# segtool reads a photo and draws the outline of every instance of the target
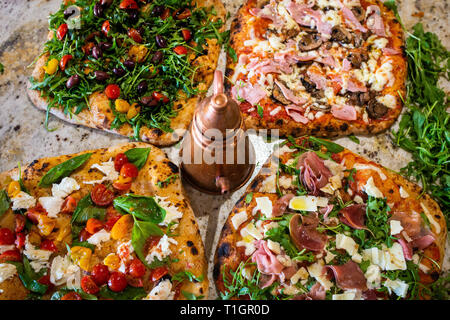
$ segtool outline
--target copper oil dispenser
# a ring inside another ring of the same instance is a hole
[[[253,146],[248,138],[238,104],[229,96],[224,93],[223,86],[223,76],[221,71],[215,70],[213,86],[215,94],[200,101],[195,111],[189,131],[184,139],[181,150],[181,173],[183,178],[196,188],[203,192],[213,194],[223,194],[231,192],[239,188],[248,181],[255,167],[255,154]]]

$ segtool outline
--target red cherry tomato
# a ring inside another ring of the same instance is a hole
[[[192,36],[191,31],[188,29],[183,29],[181,30],[183,38],[186,41],[190,40]]]
[[[187,48],[183,46],[177,46],[172,50],[178,55],[183,55],[187,54]]]
[[[123,165],[124,164],[128,162],[128,160],[127,156],[123,153],[120,153],[116,155],[114,162],[114,166],[116,171],[120,172],[120,170]]]
[[[103,22],[101,29],[104,35],[107,36],[108,36],[108,32],[110,31],[110,22],[107,20]]]
[[[98,293],[100,289],[99,288],[92,278],[91,276],[84,276],[81,280],[81,287],[83,291],[89,294],[94,294]]]
[[[108,282],[108,286],[112,291],[117,292],[123,291],[126,288],[127,284],[126,275],[120,272],[112,272],[109,278]]]
[[[138,176],[139,172],[138,168],[133,164],[131,163],[125,163],[120,170],[120,175],[124,177],[136,178]]]
[[[128,285],[132,286],[133,287],[143,287],[143,279],[141,278],[136,278],[131,276],[127,276],[127,281]]]
[[[24,228],[26,223],[26,219],[24,215],[20,214],[16,214],[15,217],[15,232],[17,233],[23,231]]]
[[[99,220],[94,218],[89,218],[86,224],[86,229],[89,233],[93,234],[99,231],[103,228],[103,222]]]
[[[25,234],[23,232],[20,232],[16,233],[15,245],[18,249],[22,249],[23,248],[25,244],[26,238]]]
[[[28,219],[29,219],[35,224],[39,223],[38,222],[38,216],[42,214],[47,215],[47,213],[45,209],[38,203],[36,206],[28,209],[26,214]]]
[[[108,268],[106,265],[102,264],[98,264],[93,267],[93,269],[91,273],[92,278],[97,285],[100,286],[108,282],[109,276],[110,278],[110,273]]]
[[[161,238],[160,236],[150,236],[146,241],[146,245],[149,251],[151,249],[158,244]]]
[[[186,8],[184,11],[178,14],[178,12],[175,16],[175,18],[178,20],[182,20],[187,18],[191,16],[191,12],[190,10]]]
[[[86,241],[93,235],[91,234],[84,228],[83,231],[82,229],[79,235],[79,241],[81,242]]]
[[[150,277],[151,281],[155,282],[159,280],[161,278],[168,273],[168,268],[164,266],[163,267],[159,267],[155,269],[152,270],[151,275]]]
[[[39,283],[45,285],[49,286],[51,285],[50,278],[50,274],[48,271],[47,274],[43,276],[39,279],[38,280]]]
[[[77,204],[78,200],[71,196],[69,196],[64,200],[61,211],[63,213],[72,213],[75,211]]]
[[[1,228],[0,231],[0,245],[10,245],[14,244],[15,238],[13,231],[7,228]]]
[[[61,70],[65,70],[66,64],[67,66],[68,61],[69,61],[74,57],[71,55],[65,55],[61,58],[60,63],[60,68]]]
[[[120,191],[126,191],[130,189],[131,187],[131,183],[124,183],[114,182],[112,186],[116,189]]]
[[[116,222],[120,219],[122,215],[116,210],[111,206],[107,209],[105,220],[106,219],[105,225],[105,229],[110,232],[112,228]]]
[[[122,9],[137,9],[139,8],[137,4],[134,0],[124,0],[120,3],[119,8]]]
[[[40,247],[41,250],[45,250],[55,252],[58,250],[56,246],[52,240],[46,239],[41,242]]]
[[[133,259],[130,264],[129,269],[129,274],[134,277],[136,278],[140,278],[143,277],[146,271],[146,268],[144,264],[138,259]]]
[[[134,41],[138,43],[142,43],[143,41],[143,39],[139,32],[135,29],[134,28],[130,28],[128,31],[128,36],[134,40]]]
[[[65,36],[66,35],[68,31],[68,27],[67,24],[64,23],[59,26],[56,32],[56,37],[57,35],[58,40],[62,41]]]
[[[114,84],[111,84],[107,86],[105,90],[105,93],[109,99],[117,99],[120,95],[120,88],[118,85]]]
[[[102,206],[107,206],[111,204],[114,198],[114,193],[110,190],[104,185],[102,184],[97,184],[93,189],[91,193],[91,198],[93,202],[97,205]],[[89,229],[88,232],[90,232]]]
[[[82,300],[82,298],[78,293],[74,292],[70,292],[66,294],[62,297],[61,296],[61,300]]]
[[[163,20],[167,19],[170,15],[170,9],[168,8],[167,7],[161,15],[160,18]]]
[[[22,261],[22,258],[19,250],[18,249],[14,249],[12,250],[8,250],[1,254],[0,257],[0,262],[11,261]]]
[[[165,103],[169,102],[169,98],[163,94],[159,92],[153,92],[152,96],[155,100],[159,101],[161,100]]]

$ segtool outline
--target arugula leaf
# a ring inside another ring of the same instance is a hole
[[[75,210],[72,216],[71,222],[72,224],[77,223],[81,224],[87,222],[91,218],[95,218],[101,220],[105,219],[106,212],[105,208],[96,207],[91,199],[90,193],[79,201]]]
[[[203,275],[201,275],[198,277],[193,274],[189,271],[180,271],[171,277],[172,282],[177,281],[177,282],[181,282],[187,279],[188,280],[191,282],[199,282],[203,281]]]
[[[344,149],[343,147],[337,144],[330,141],[329,141],[314,137],[315,136],[309,136],[309,140],[319,145],[326,147],[327,151],[334,153],[338,153],[343,151]]]
[[[158,187],[161,188],[167,187],[169,184],[175,181],[179,178],[179,176],[178,174],[174,174],[172,175],[171,175],[163,181],[158,181],[157,184]]]
[[[169,256],[164,258],[162,259],[164,260],[159,260],[159,259],[155,257],[153,261],[149,264],[146,265],[151,269],[155,269],[164,266],[169,265],[173,262],[178,262],[178,259],[174,259],[172,260]]]
[[[253,192],[251,192],[247,194],[245,198],[245,203],[248,204],[252,201],[253,197]]]
[[[257,112],[261,119],[262,118],[264,117],[264,111],[263,107],[259,104],[257,104]]]
[[[158,204],[153,197],[142,196],[138,195],[130,194],[126,194],[128,195],[121,196],[114,199],[113,204],[115,208],[119,210],[124,211],[142,220],[152,222],[157,224],[162,222],[166,215],[166,211],[160,206]]]
[[[9,209],[10,205],[10,200],[5,190],[0,190],[0,217]]]
[[[144,288],[142,288],[127,286],[123,291],[119,292],[115,292],[110,290],[107,286],[103,286],[102,288],[101,286],[99,293],[100,297],[109,299],[118,300],[139,300],[147,296],[147,294]]]
[[[72,241],[72,245],[71,245],[72,247],[77,246],[85,247],[91,249],[93,253],[94,251],[96,247],[96,246],[86,241]]]
[[[205,297],[203,295],[197,296],[195,294],[182,290],[181,291],[181,292],[186,299],[191,300],[199,300],[203,298]]]
[[[349,135],[348,138],[353,142],[357,144],[360,144],[360,140],[353,134],[351,135]]]
[[[144,264],[148,266],[148,264],[146,261],[146,256],[144,253],[144,249],[146,241],[150,236],[163,236],[164,234],[160,228],[155,224],[151,222],[145,221],[140,221],[134,218],[134,223],[132,231],[132,245],[136,253],[139,258]]]
[[[0,74],[3,74],[4,72],[4,66],[1,62],[0,64]]]
[[[289,224],[291,217],[292,219],[293,214],[287,214],[282,217],[282,220],[278,221],[278,227],[273,228],[269,229],[266,233],[266,238],[276,242],[280,243],[290,257],[293,258],[299,255],[299,251],[298,250],[291,240],[289,229]]]
[[[52,168],[43,176],[38,185],[41,187],[50,187],[54,183],[59,182],[63,178],[68,176],[75,170],[82,165],[91,157],[92,153],[85,153],[87,154],[80,155],[72,158],[64,162],[59,164]]]
[[[152,148],[132,148],[134,149],[130,149],[123,153],[127,156],[127,157],[130,163],[134,164],[138,169],[140,169],[144,166],[146,162],[151,149]]]

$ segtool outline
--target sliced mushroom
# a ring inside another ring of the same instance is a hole
[[[365,10],[360,6],[353,6],[351,10],[356,18],[361,22],[365,19]]]
[[[367,111],[370,118],[373,119],[377,119],[382,117],[387,114],[388,110],[388,108],[383,104],[374,99],[373,99],[371,100],[370,100],[366,108]]]
[[[310,81],[303,77],[301,79],[302,84],[305,88],[306,91],[310,93],[314,92],[316,89],[316,85]]]
[[[314,103],[310,105],[311,109],[318,111],[324,112],[328,112],[331,108],[331,106],[330,105],[326,105],[315,103]]]
[[[291,103],[283,94],[280,87],[275,83],[274,82],[272,95],[274,99],[281,103],[285,105],[287,105]]]
[[[365,40],[364,39],[363,35],[359,32],[355,32],[353,39],[353,44],[355,48],[359,48],[363,46]]]
[[[368,57],[367,53],[363,52],[351,52],[347,57],[347,59],[349,59],[353,67],[358,68],[361,66],[362,62],[364,62],[368,61]]]
[[[352,42],[352,37],[351,33],[344,28],[340,26],[336,26],[332,28],[331,35],[331,40],[336,41],[342,43],[348,43]]]
[[[304,51],[308,51],[313,50],[319,47],[322,43],[323,42],[320,35],[317,33],[309,33],[305,35],[304,35],[300,41],[298,42],[298,46],[299,50]]]

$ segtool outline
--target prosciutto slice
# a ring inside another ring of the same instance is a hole
[[[312,213],[307,216],[301,216],[302,222],[300,226],[299,223],[300,215],[296,215],[292,217],[289,225],[291,238],[297,247],[299,248],[305,249],[316,252],[319,252],[323,250],[327,240],[328,239],[326,235],[321,233],[316,230],[319,220],[316,213]]]
[[[414,212],[409,213],[401,212],[394,212],[390,219],[393,220],[399,220],[404,230],[408,236],[412,240],[408,244],[413,248],[417,248],[421,250],[425,249],[429,246],[435,241],[435,237],[430,230],[426,229],[422,224],[422,218],[418,213]],[[399,241],[402,246],[403,249],[403,244]]]
[[[368,16],[367,21],[366,23],[368,28],[374,33],[379,36],[386,36],[384,24],[381,15],[380,8],[376,5],[372,5],[368,7],[367,6],[367,10],[366,15]]]
[[[332,270],[334,276],[338,287],[344,290],[356,289],[358,290],[365,291],[367,288],[366,283],[366,279],[363,273],[358,264],[351,260],[343,265],[338,266],[334,265],[327,265],[326,267]]]
[[[277,84],[286,99],[292,102],[297,105],[301,105],[307,102],[307,100],[303,98],[298,97],[282,83],[276,80],[275,79],[276,86]]]
[[[306,294],[299,295],[295,296],[292,300],[325,300],[326,296],[326,290],[320,283],[316,282],[310,289],[310,291]]]
[[[398,49],[392,48],[388,48],[386,47],[381,49],[384,55],[398,55],[402,54],[402,51]]]
[[[300,178],[303,183],[307,188],[314,195],[318,195],[319,191],[323,187],[328,183],[329,179],[332,175],[330,171],[324,164],[323,160],[319,158],[315,152],[310,151],[302,154],[299,159],[297,165],[297,169],[300,169]]]
[[[302,115],[303,111],[303,108],[293,104],[294,105],[289,105],[285,107],[286,113],[296,122],[306,124],[309,122],[309,119],[305,117]]]
[[[267,247],[267,241],[263,240],[256,241],[256,246],[257,250],[253,253],[252,258],[252,262],[256,263],[259,271],[264,274],[270,275],[274,274],[278,274],[282,271],[284,267],[278,260],[272,251]]]
[[[334,117],[338,119],[351,121],[357,119],[357,114],[356,110],[354,106],[343,104],[345,105],[332,105],[331,112]]]
[[[419,237],[415,239],[411,242],[413,247],[422,250],[426,248],[432,244],[435,240],[435,238],[431,233],[423,236]]]
[[[365,204],[354,204],[349,206],[342,209],[339,213],[341,222],[355,229],[365,229],[365,222],[366,208]]]
[[[232,87],[231,91],[233,98],[237,101],[239,101],[239,99],[243,99],[247,101],[251,104],[254,105],[258,104],[259,101],[265,97],[266,97],[266,91],[259,85],[258,84],[254,86],[250,83],[246,83],[246,84],[242,86],[236,85]]]
[[[304,4],[298,4],[292,1],[291,1],[286,5],[286,9],[287,9],[294,20],[301,25],[310,27],[311,25],[310,19],[312,18],[315,22],[318,31],[322,36],[329,37],[331,34],[332,27],[329,23],[322,21],[322,15],[320,11],[316,11]]]
[[[292,194],[286,194],[277,200],[273,206],[272,215],[273,216],[275,217],[282,216],[286,210],[287,206],[288,207],[290,200],[295,196]]]
[[[399,244],[401,245],[402,249],[405,259],[409,261],[412,260],[413,250],[412,246],[406,241],[403,239],[398,239]]]

